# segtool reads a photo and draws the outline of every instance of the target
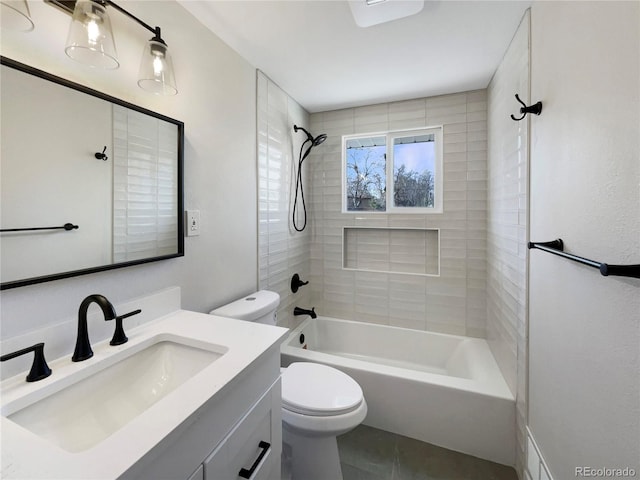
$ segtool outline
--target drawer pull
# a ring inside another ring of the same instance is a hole
[[[249,470],[245,469],[246,468],[241,468],[238,474],[241,478],[250,479],[254,472],[268,451],[271,445],[270,443],[263,441],[259,441],[259,447],[262,451],[257,458]]]

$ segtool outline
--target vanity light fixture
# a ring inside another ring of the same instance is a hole
[[[166,43],[162,40],[160,27],[156,27],[154,37],[149,40],[145,47],[141,61],[138,78],[138,85],[145,90],[160,95],[176,95],[177,91],[173,67],[171,57]]]
[[[88,0],[78,0],[75,6],[64,52],[71,58],[81,63],[105,69],[117,69],[119,65],[110,19],[104,4]]]
[[[28,4],[26,0],[2,0],[0,3],[0,25],[3,30],[10,30],[26,32],[32,31],[34,28],[34,24],[31,18]]]
[[[70,58],[92,66],[108,69],[116,69],[119,65],[110,20],[107,11],[107,7],[112,7],[136,22],[154,34],[145,46],[140,66],[138,78],[138,84],[142,89],[158,95],[177,95],[177,90],[171,57],[166,43],[161,37],[161,27],[152,27],[110,0],[77,0],[75,5],[65,51]],[[61,2],[49,2],[57,3],[59,7]]]

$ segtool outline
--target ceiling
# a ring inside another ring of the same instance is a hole
[[[416,15],[364,28],[357,26],[347,0],[273,0],[247,1],[177,0],[212,31],[253,65],[261,70],[311,113],[316,112],[486,88],[531,1],[482,1],[426,0],[423,9]]]

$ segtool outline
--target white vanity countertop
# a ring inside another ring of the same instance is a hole
[[[263,354],[281,342],[287,334],[287,329],[187,311],[179,310],[168,315],[130,330],[125,329],[129,340],[126,344],[114,347],[106,341],[93,345],[94,356],[86,361],[75,363],[68,356],[48,363],[53,371],[51,377],[29,384],[24,379],[26,373],[1,382],[1,403],[2,407],[1,479],[60,479],[117,478],[133,465],[206,403]],[[168,335],[227,347],[226,353],[97,445],[81,452],[71,453],[35,434],[5,417],[62,389],[80,376],[85,379],[119,353],[159,335]]]

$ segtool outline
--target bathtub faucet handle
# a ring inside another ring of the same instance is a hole
[[[302,281],[298,273],[295,273],[292,278],[291,281],[291,290],[294,294],[298,291],[299,287],[307,285],[310,281]]]

